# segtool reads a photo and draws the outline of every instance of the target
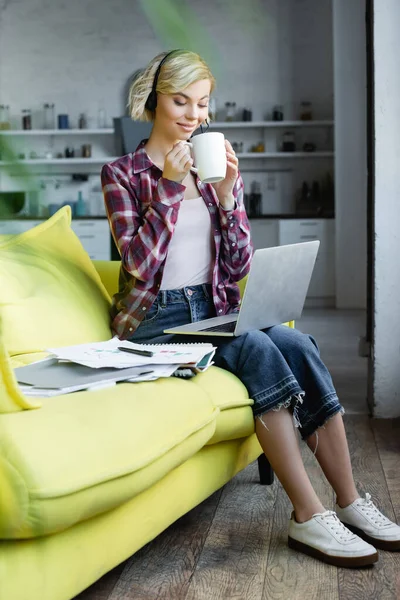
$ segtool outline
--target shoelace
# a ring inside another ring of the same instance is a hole
[[[361,498],[357,503],[358,506],[364,514],[368,517],[379,527],[391,526],[391,521],[386,517],[382,514],[372,501],[370,493],[366,493],[365,498]]]
[[[355,534],[354,534],[340,521],[335,512],[331,511],[327,511],[320,514],[321,519],[325,522],[334,534],[337,535],[340,540],[344,542],[349,541],[356,538]]]

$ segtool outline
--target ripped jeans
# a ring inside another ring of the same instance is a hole
[[[293,413],[294,421],[303,439],[307,439],[337,413],[344,411],[339,401],[328,370],[321,360],[317,344],[313,337],[283,325],[274,326],[262,331],[251,331],[236,338],[188,336],[164,334],[163,330],[170,327],[215,316],[211,287],[208,283],[175,290],[161,291],[141,324],[130,339],[135,342],[158,343],[186,343],[204,341],[210,342],[217,348],[214,358],[214,364],[232,373],[242,381],[254,403],[252,407],[255,418],[260,417],[270,411],[286,407]]]

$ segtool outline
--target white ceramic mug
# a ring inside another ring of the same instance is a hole
[[[199,134],[191,138],[191,142],[185,142],[193,148],[194,166],[198,173],[199,179],[205,183],[213,183],[225,179],[227,167],[225,141],[224,134],[219,132],[206,132],[208,133]]]

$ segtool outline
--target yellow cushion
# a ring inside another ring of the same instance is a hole
[[[1,319],[0,321],[0,414],[2,413],[15,412],[30,408],[36,408],[40,406],[40,402],[27,398],[20,392],[8,354],[2,341],[1,330]]]
[[[110,299],[87,253],[70,227],[71,211],[67,205],[46,221],[24,233],[0,240],[0,314],[3,324],[3,342],[10,355],[44,351],[48,346],[58,346],[110,339],[109,314]]]
[[[0,538],[17,538],[34,537],[61,530],[120,505],[153,484],[204,446],[214,433],[218,409],[200,387],[176,378],[170,378],[146,383],[124,383],[105,389],[89,392],[81,392],[53,398],[41,398],[42,409],[0,415]]]

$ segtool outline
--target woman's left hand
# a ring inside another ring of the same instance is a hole
[[[211,184],[214,188],[218,197],[219,201],[223,208],[228,210],[234,208],[235,202],[232,192],[238,175],[238,160],[234,151],[229,141],[225,139],[227,166],[225,179],[219,182]]]

